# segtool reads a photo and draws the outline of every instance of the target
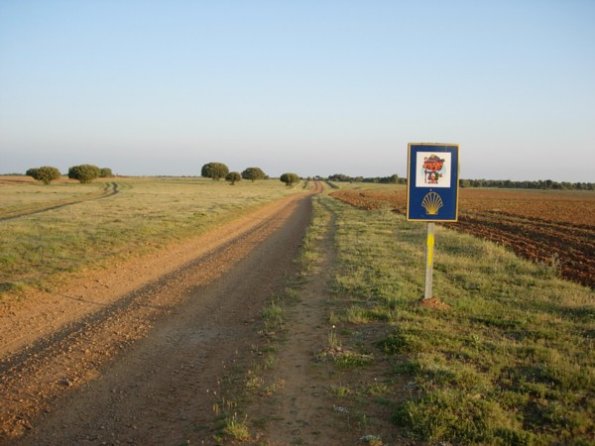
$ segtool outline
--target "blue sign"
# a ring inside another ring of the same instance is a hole
[[[408,148],[408,168],[407,219],[411,221],[446,222],[456,222],[458,217],[459,152],[459,145],[434,143],[409,143]]]

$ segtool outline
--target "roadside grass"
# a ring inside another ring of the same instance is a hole
[[[325,206],[335,214],[337,261],[333,290],[335,297],[334,308],[329,317],[337,327],[338,339],[332,341],[368,359],[364,361],[350,359],[337,363],[341,380],[330,392],[341,399],[352,414],[360,414],[360,426],[373,425],[383,432],[395,432],[412,440],[435,443],[504,445],[595,444],[595,428],[592,416],[595,411],[595,364],[593,350],[595,331],[595,295],[590,289],[558,279],[554,268],[524,261],[500,246],[442,228],[437,228],[434,280],[434,293],[450,308],[432,309],[418,305],[423,294],[425,225],[409,222],[387,210],[365,212],[325,197]]]
[[[228,183],[196,178],[116,178],[120,192],[112,197],[79,203],[71,206],[0,222],[0,297],[21,292],[28,287],[50,288],[59,283],[65,275],[86,267],[96,268],[107,267],[111,259],[146,253],[160,248],[173,241],[200,234],[217,225],[235,218],[268,202],[299,191],[285,186],[280,181],[266,180],[255,182],[241,182],[231,187]],[[14,208],[42,202],[50,204],[56,200],[85,195],[102,189],[104,185],[100,182],[84,185],[64,182],[43,186],[25,182],[16,185],[12,183],[0,183],[0,206]]]

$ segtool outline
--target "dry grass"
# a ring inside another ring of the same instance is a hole
[[[214,226],[273,200],[292,193],[300,192],[302,188],[288,188],[278,181],[241,182],[231,187],[228,183],[196,178],[118,178],[109,180],[118,184],[119,194],[107,198],[86,201],[56,209],[0,222],[0,295],[14,292],[29,286],[45,286],[58,276],[90,266],[96,267],[106,265],[111,258],[145,253],[163,246],[172,241],[199,234]],[[85,185],[64,181],[45,186],[23,179],[11,182],[9,177],[0,182],[0,212],[49,205],[101,193],[106,184],[101,181]]]

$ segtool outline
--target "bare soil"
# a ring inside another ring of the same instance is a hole
[[[116,264],[109,270],[89,271],[58,291],[33,293],[19,301],[2,302],[0,311],[0,444],[34,445],[103,444],[212,444],[214,429],[212,405],[218,400],[216,393],[221,375],[258,342],[256,326],[263,306],[269,297],[283,288],[285,279],[295,272],[294,260],[311,216],[311,199],[302,195],[286,198],[200,237],[182,242],[158,253]]]
[[[262,432],[257,433],[257,444],[265,444],[269,446],[298,445],[340,445],[357,444],[357,439],[352,430],[347,428],[346,419],[349,415],[346,409],[337,405],[329,391],[337,379],[334,365],[326,363],[318,358],[329,348],[328,337],[332,327],[328,319],[331,297],[329,293],[329,283],[335,258],[335,252],[332,239],[335,223],[331,221],[327,232],[319,247],[321,259],[315,273],[309,275],[307,283],[300,288],[300,300],[286,309],[285,338],[280,344],[275,367],[266,375],[266,381],[275,385],[276,391],[272,396],[262,395],[253,402],[247,411],[253,419],[265,420]]]

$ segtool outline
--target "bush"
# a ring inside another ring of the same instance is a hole
[[[226,175],[225,180],[229,181],[232,184],[230,185],[234,185],[236,182],[241,181],[241,177],[240,173],[236,172],[231,172]]]
[[[69,168],[68,175],[69,178],[78,180],[82,183],[88,183],[100,176],[100,168],[94,165],[86,164],[81,165],[73,166]]]
[[[99,178],[110,178],[114,176],[111,169],[106,167],[102,168],[100,168]]]
[[[264,179],[267,177],[263,170],[257,167],[248,167],[243,171],[241,175],[243,179],[250,180],[253,182],[260,179]]]
[[[202,166],[201,176],[214,179],[212,180],[218,180],[221,178],[225,178],[229,171],[228,167],[224,164],[219,162],[211,162]]]
[[[50,182],[57,179],[61,177],[61,173],[57,168],[50,166],[41,166],[43,167],[27,169],[26,175],[30,176],[36,180],[41,181],[45,184],[50,184]]]
[[[300,181],[300,177],[297,174],[293,173],[285,173],[281,175],[280,180],[280,181],[284,182],[287,186],[291,186],[291,185]]]

